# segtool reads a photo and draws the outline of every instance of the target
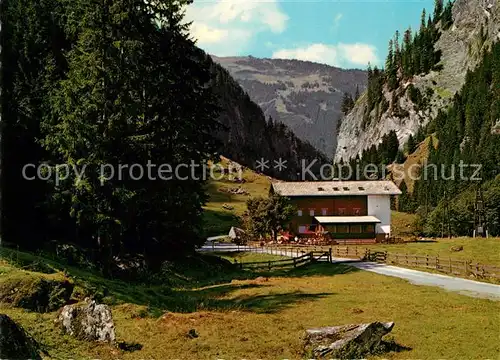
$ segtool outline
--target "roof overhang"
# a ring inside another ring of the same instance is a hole
[[[286,197],[315,197],[326,196],[330,197],[335,196],[359,196],[382,195],[401,195],[401,191],[394,182],[385,180],[374,181],[322,181],[302,182],[298,181],[292,182],[278,182],[272,183],[271,188],[274,192],[278,193]]]
[[[316,216],[315,219],[321,224],[342,224],[363,223],[380,223],[380,220],[374,216]]]

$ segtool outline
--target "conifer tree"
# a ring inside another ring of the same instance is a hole
[[[437,23],[441,18],[441,17],[443,10],[443,0],[435,0],[434,9],[434,22]]]

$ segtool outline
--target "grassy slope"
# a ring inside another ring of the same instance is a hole
[[[389,166],[389,170],[392,170],[394,166],[398,166],[400,172],[403,167],[404,180],[410,193],[413,191],[414,181],[413,179],[418,175],[418,169],[417,165],[421,165],[427,160],[429,152],[429,143],[432,136],[434,146],[437,147],[438,145],[438,139],[433,135],[431,135],[418,145],[415,151],[407,156],[407,158],[403,164],[397,164]],[[395,182],[399,187],[401,183],[401,179],[395,179]]]
[[[258,196],[267,196],[271,183],[271,179],[264,175],[258,174],[248,168],[243,171],[242,178],[246,181],[240,184],[231,180],[229,175],[224,175],[221,180],[210,180],[207,186],[207,191],[210,198],[204,209],[205,232],[206,236],[214,236],[227,234],[231,226],[239,226],[238,216],[242,215],[246,209],[246,200],[251,197]],[[231,194],[219,191],[224,188],[237,188],[239,187],[247,191],[249,195]],[[222,158],[221,165],[226,169],[228,165],[228,159]],[[231,206],[235,209],[227,210],[222,207],[225,203]],[[219,178],[219,173],[215,175]]]
[[[414,214],[392,211],[391,216],[391,226],[392,236],[396,237],[409,238],[414,237],[414,224],[416,219],[416,215]]]
[[[301,355],[304,330],[312,327],[374,321],[395,321],[396,325],[392,333],[397,343],[413,349],[405,352],[387,354],[384,358],[398,359],[419,358],[425,359],[448,358],[496,358],[500,350],[500,344],[493,340],[498,337],[499,302],[462,296],[431,287],[415,286],[399,279],[356,270],[345,266],[319,264],[286,272],[280,271],[268,274],[270,281],[260,282],[252,280],[256,275],[249,273],[245,276],[235,274],[219,285],[203,286],[184,286],[178,290],[160,286],[153,288],[100,279],[94,274],[79,273],[82,277],[93,276],[93,281],[109,284],[110,296],[123,300],[112,306],[118,339],[130,343],[138,343],[143,346],[141,350],[133,352],[123,352],[111,346],[82,342],[63,335],[53,326],[56,313],[40,314],[0,305],[0,312],[6,313],[25,327],[54,359],[70,358],[129,359],[148,358],[163,359],[235,359],[252,358],[273,359],[282,358],[299,359]],[[163,302],[163,308],[170,311],[161,316],[149,316],[148,305],[150,301]],[[1,263],[3,271],[18,271],[8,260]],[[195,339],[189,339],[186,335],[191,328],[200,335]],[[169,304],[169,298],[175,298],[175,302]],[[128,299],[120,292],[126,290]],[[249,280],[234,280],[245,277]]]

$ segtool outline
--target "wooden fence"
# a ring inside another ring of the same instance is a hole
[[[454,259],[449,257],[442,257],[403,253],[390,253],[386,251],[373,251],[368,248],[364,249],[358,247],[340,246],[331,247],[299,245],[289,246],[278,245],[276,246],[238,246],[234,245],[234,251],[240,251],[262,253],[292,257],[292,259],[279,260],[254,263],[243,263],[239,266],[243,268],[252,267],[271,268],[291,266],[296,267],[314,261],[325,261],[332,262],[333,257],[350,259],[362,261],[369,261],[382,263],[393,265],[432,270],[451,275],[480,278],[487,278],[500,280],[500,267],[498,266],[481,264],[467,260]]]
[[[270,270],[274,268],[294,267],[295,268],[304,265],[319,261],[326,261],[331,262],[332,258],[331,252],[316,252],[312,251],[301,256],[288,259],[278,260],[273,261],[251,262],[243,262],[237,263],[241,269],[262,270]]]
[[[334,248],[333,255],[336,257],[359,259],[365,261],[370,261],[394,265],[433,270],[452,275],[481,278],[490,278],[500,280],[500,266],[479,264],[468,260],[454,259],[450,257],[444,257],[414,254],[391,253],[386,251],[372,251],[368,249],[363,250],[349,247],[341,248]]]

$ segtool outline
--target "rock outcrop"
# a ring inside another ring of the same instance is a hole
[[[367,125],[363,125],[364,112],[367,105],[366,95],[361,97],[351,112],[343,119],[339,130],[335,155],[335,161],[351,159],[366,149],[381,142],[383,136],[392,130],[396,131],[401,146],[406,142],[410,134],[414,135],[418,130],[420,126],[425,126],[437,113],[439,109],[444,109],[451,101],[456,92],[460,90],[464,83],[467,70],[475,67],[481,59],[480,53],[494,42],[500,40],[500,7],[499,0],[456,0],[452,10],[453,16],[453,24],[449,29],[442,31],[441,35],[435,46],[435,51],[441,51],[441,60],[442,70],[415,77],[392,92],[384,90],[385,99],[390,103],[394,93],[405,94],[398,98],[398,107],[402,110],[397,114],[390,108],[381,114],[376,114],[374,109],[371,114],[372,121]],[[415,110],[414,104],[405,90],[411,84],[423,94],[429,89],[433,89],[429,101],[429,108],[425,110]],[[480,35],[483,28],[483,36]]]
[[[65,332],[80,339],[91,341],[96,341],[113,343],[115,340],[115,332],[114,323],[111,310],[109,306],[102,304],[97,304],[94,300],[87,304],[80,304],[68,305],[63,308],[56,321],[60,324]]]
[[[362,324],[355,324],[339,326],[310,329],[306,331],[306,351],[315,358],[322,358],[326,356],[330,358],[345,359],[350,359],[361,358],[377,350],[382,341],[382,337],[392,331],[394,326],[394,322],[385,323],[377,322]]]
[[[31,338],[22,327],[17,324],[5,314],[0,314],[0,359],[19,360],[23,359],[40,360],[42,359],[38,352],[36,343]]]

